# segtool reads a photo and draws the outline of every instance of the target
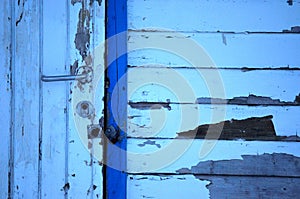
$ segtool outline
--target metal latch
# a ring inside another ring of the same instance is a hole
[[[93,71],[91,67],[86,66],[82,66],[78,68],[77,73],[76,75],[59,75],[49,76],[43,75],[41,78],[42,81],[47,82],[68,81],[70,81],[77,80],[83,84],[85,83],[89,83],[92,81],[93,77]]]
[[[104,132],[105,136],[113,143],[117,143],[115,142],[119,141],[119,133],[117,129],[113,126],[108,126],[106,130]]]

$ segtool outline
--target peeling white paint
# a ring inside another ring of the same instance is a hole
[[[201,180],[201,181],[190,175],[171,176],[141,175],[129,175],[127,179],[128,187],[127,199],[128,198],[132,199],[149,198],[161,199],[172,198],[209,198],[209,192],[206,187],[210,182],[206,180]]]

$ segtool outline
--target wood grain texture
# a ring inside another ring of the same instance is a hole
[[[271,97],[273,99],[279,99],[282,101],[288,101],[293,102],[298,94],[300,93],[300,71],[259,71],[243,72],[239,70],[219,70],[203,69],[199,70],[193,69],[177,69],[155,68],[130,68],[128,74],[128,97],[130,101],[135,102],[145,101],[148,102],[167,102],[165,101],[184,103],[195,103],[197,98],[202,97],[210,97],[215,98],[230,99],[234,97],[246,97],[252,94],[259,96]]]
[[[67,118],[66,114],[68,114],[66,102],[68,101],[67,87],[67,83],[63,82],[51,83],[43,83],[43,109],[42,113],[43,117],[42,130],[43,128],[42,143],[42,162],[41,187],[42,187],[41,194],[42,198],[62,198],[65,196],[65,192],[63,188],[67,181],[67,170],[68,150],[67,143],[68,132],[66,132]],[[64,67],[68,59],[68,55],[66,49],[68,39],[67,28],[68,19],[66,13],[68,7],[57,0],[56,1],[44,2],[43,7],[43,31],[43,60],[42,71],[44,75],[68,74],[69,68]]]
[[[92,197],[87,195],[88,191],[92,185],[92,161],[91,156],[87,148],[88,142],[85,129],[88,124],[90,124],[89,120],[79,123],[76,119],[74,113],[76,113],[76,109],[74,109],[74,105],[76,108],[76,104],[82,100],[89,100],[90,95],[85,98],[83,91],[81,96],[76,93],[81,93],[79,88],[74,88],[77,84],[77,82],[72,82],[70,86],[72,90],[72,95],[69,96],[71,100],[69,109],[70,108],[69,112],[70,116],[68,121],[69,125],[68,129],[69,133],[68,141],[69,139],[68,148],[69,152],[68,157],[68,169],[67,167],[68,175],[68,179],[65,183],[63,190],[66,194],[68,198],[88,198]],[[89,17],[88,13],[86,16],[79,17],[79,14],[83,6],[89,11],[89,7],[90,6],[86,5],[87,0],[83,4],[79,2],[72,5],[70,0],[68,3],[69,21],[69,41],[70,65],[73,65],[77,59],[80,64],[84,64],[84,60],[76,47],[75,41],[76,37],[76,33],[79,32],[86,27],[88,31],[90,28],[90,21],[85,23],[84,22]],[[77,123],[81,124],[81,128],[77,128]],[[81,46],[83,47],[86,40],[83,40]],[[81,28],[82,29],[78,28],[78,24],[81,24]],[[80,138],[82,134],[83,136],[85,139]],[[78,48],[79,43],[78,41],[77,46]],[[81,35],[84,37],[84,34]],[[79,21],[83,21],[82,23]]]
[[[13,10],[12,19],[12,64],[13,100],[12,104],[13,116],[12,139],[13,163],[10,167],[14,170],[11,175],[11,198],[37,198],[41,196],[40,183],[41,167],[40,162],[41,158],[40,149],[40,132],[40,97],[41,93],[40,82],[40,71],[42,47],[40,41],[41,34],[40,23],[40,2],[36,0],[32,0],[17,3],[16,1],[11,4]]]
[[[299,186],[300,178],[287,178],[259,177],[260,178],[252,177],[211,177],[195,176],[202,180],[208,180],[212,182],[206,187],[209,189],[209,194],[211,199],[226,198],[231,198],[235,199],[244,198],[249,198],[253,199],[258,198],[272,198],[276,199],[287,198],[297,198],[299,194]]]
[[[99,3],[95,1],[83,1],[85,2],[68,1],[69,22],[68,26],[69,34],[69,44],[70,48],[68,49],[70,58],[68,65],[73,65],[78,61],[78,67],[86,65],[92,68],[94,72],[94,77],[92,82],[84,84],[77,82],[72,82],[69,86],[70,90],[68,90],[69,95],[68,108],[68,122],[67,131],[69,132],[68,143],[67,143],[69,152],[67,168],[68,172],[68,181],[66,181],[67,189],[65,190],[68,198],[102,198],[103,194],[102,155],[103,151],[100,138],[88,139],[88,126],[92,124],[97,124],[99,119],[103,116],[103,108],[104,106],[103,101],[97,99],[102,99],[104,95],[103,76],[104,56],[103,49],[99,50],[99,46],[104,40],[104,33],[105,2]],[[76,111],[76,105],[82,101],[89,101],[93,106],[95,110],[95,115],[90,118],[81,118]]]
[[[300,41],[300,34],[246,34],[218,33],[214,34],[210,33],[200,33],[194,32],[190,33],[164,32],[158,30],[150,31],[129,31],[128,38],[128,49],[131,52],[128,57],[128,64],[132,66],[147,66],[152,65],[156,66],[177,67],[202,67],[239,68],[246,67],[253,68],[266,68],[291,67],[299,67],[298,52]],[[177,55],[173,54],[173,50],[177,48],[176,44],[181,42],[191,46],[187,49],[182,49],[181,53]],[[183,52],[189,53],[199,57],[203,57],[201,61],[192,63],[187,61],[187,57]],[[142,46],[147,47],[153,45],[153,49],[148,48],[132,51],[138,46]],[[188,42],[195,42],[202,50],[196,49]],[[157,48],[157,44],[165,44],[163,50]],[[209,61],[209,57],[213,61],[214,65]]]
[[[105,105],[105,129],[111,129],[116,132],[116,136],[111,136],[107,133],[110,131],[105,131],[104,142],[104,160],[105,164],[104,169],[104,191],[105,189],[104,197],[108,199],[121,199],[126,198],[127,192],[127,188],[126,181],[127,177],[126,170],[127,166],[126,164],[127,154],[123,152],[127,150],[127,139],[124,131],[127,127],[127,64],[127,54],[123,54],[124,50],[127,49],[127,39],[126,35],[127,27],[127,0],[112,0],[108,2],[106,9],[106,14],[105,39],[111,41],[106,44],[105,53],[105,66],[107,67],[105,73],[105,99],[104,97]]]
[[[151,27],[154,28],[165,28],[177,31],[260,31],[269,32],[276,31],[280,32],[283,30],[299,24],[300,16],[299,18],[300,5],[297,1],[290,7],[286,1],[253,1],[249,0],[237,2],[233,0],[204,1],[206,0],[177,1],[167,0],[168,1],[148,0],[144,1],[134,0],[130,0],[128,3],[128,19],[129,29],[143,29]]]
[[[209,198],[209,192],[206,186],[211,182],[204,180],[197,180],[194,176],[190,175],[170,176],[158,175],[129,175],[127,179],[128,187],[128,191],[127,198],[133,199],[148,198],[162,199],[169,198]]]
[[[242,155],[242,160],[234,160],[236,159],[228,160],[210,161],[200,162],[196,165],[190,168],[183,168],[176,171],[182,173],[204,174],[237,176],[241,175],[246,176],[266,176],[287,177],[285,176],[294,177],[300,177],[299,167],[298,166],[300,162],[300,158],[292,155],[281,153],[271,153],[273,154],[251,155]]]
[[[299,97],[300,63],[298,57],[300,38],[299,30],[300,6],[299,1],[238,1],[228,0],[206,1],[198,0],[184,1],[128,0],[128,7],[128,62],[129,66],[128,77],[128,158],[127,162],[129,175],[127,181],[129,198],[264,198],[297,198],[299,194],[299,143],[294,138],[298,136],[299,128]],[[226,126],[232,128],[236,122],[247,121],[250,129],[269,127],[273,136],[275,130],[276,136],[292,136],[286,141],[247,141],[238,138],[230,140],[176,139],[177,133],[194,129],[200,125],[216,123],[225,121]],[[264,117],[264,121],[259,125],[250,122],[256,121],[258,117]]]
[[[11,17],[10,0],[6,0],[2,1],[2,5],[0,15],[0,19],[2,19],[2,22],[0,30],[0,47],[0,56],[1,54],[0,64],[2,68],[0,71],[0,94],[1,92],[0,102],[1,106],[0,111],[2,115],[0,118],[1,129],[0,150],[0,155],[1,159],[0,164],[0,198],[8,198],[9,191],[10,187],[9,188],[10,172],[9,161],[11,156],[10,152],[11,147],[11,115],[12,111],[11,102],[12,89],[11,86],[12,82],[11,79],[11,75],[10,62],[12,57],[11,50],[11,35],[12,37],[11,28],[11,24],[12,22]]]
[[[148,137],[173,138],[177,136],[177,133],[194,129],[200,125],[217,123],[222,121],[234,119],[244,119],[252,117],[261,117],[272,114],[273,118],[272,120],[274,124],[276,135],[281,136],[294,136],[298,134],[300,128],[298,116],[300,113],[300,106],[258,106],[218,105],[176,104],[170,104],[170,110],[165,108],[157,109],[151,109],[145,110],[128,107],[128,136],[133,137]]]
[[[209,175],[217,174],[222,175],[272,176],[286,176],[299,177],[299,161],[300,153],[298,149],[300,142],[281,142],[243,141],[225,141],[219,140],[215,142],[210,140],[172,139],[128,139],[128,172],[137,174],[144,173],[176,174],[181,173],[187,174],[190,173]],[[253,165],[248,163],[253,161]],[[265,164],[259,164],[263,162]]]
[[[209,198],[213,199],[226,198],[232,198],[236,199],[245,198],[249,198],[253,199],[260,198],[272,198],[276,199],[287,198],[297,198],[299,194],[299,185],[300,181],[299,178],[275,178],[253,177],[246,177],[230,176],[226,177],[206,176],[196,175],[195,177],[188,175],[167,175],[169,176],[161,175],[130,175],[128,179],[129,191],[128,196],[133,199],[138,198],[152,198],[156,199],[173,198],[181,197],[182,198]]]
[[[93,19],[92,26],[93,30],[91,46],[94,67],[101,68],[94,71],[99,76],[94,78],[93,85],[95,93],[94,96],[95,98],[94,103],[96,114],[96,119],[95,123],[98,123],[99,119],[104,116],[103,110],[105,105],[103,101],[98,99],[103,99],[104,95],[104,65],[105,67],[103,48],[99,47],[102,47],[105,40],[105,13],[106,1],[93,1],[92,9],[92,13]],[[103,163],[102,165],[103,157],[103,147],[102,143],[101,138],[97,138],[92,140],[92,146],[91,153],[93,157],[92,160],[92,182],[90,186],[90,191],[91,199],[99,199],[103,198],[103,188],[104,182],[103,171]]]

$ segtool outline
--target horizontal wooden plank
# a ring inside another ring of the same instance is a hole
[[[205,175],[232,175],[237,176],[241,175],[250,176],[275,176],[280,177],[285,176],[296,177],[300,177],[299,163],[300,159],[299,142],[281,142],[241,141],[221,141],[182,139],[128,139],[128,158],[127,167],[129,173],[153,173],[176,174],[181,173],[186,174],[191,173]]]
[[[210,161],[200,162],[196,165],[191,167],[191,169],[187,168],[183,168],[176,171],[182,173],[205,174],[213,175],[217,175],[252,176],[273,176],[280,177],[284,176],[295,177],[299,177],[299,170],[298,166],[300,162],[300,158],[292,155],[281,153],[272,153],[274,154],[251,155],[242,155],[242,160],[230,160]],[[272,170],[278,170],[275,172]]]
[[[298,94],[300,93],[300,71],[269,71],[261,70],[257,71],[243,72],[240,70],[230,70],[224,69],[220,70],[204,69],[181,69],[159,68],[130,68],[128,71],[128,97],[131,102],[166,102],[195,103],[197,98],[204,97],[208,97],[226,99],[230,99],[236,97],[246,97],[252,94],[259,96],[272,97],[272,99],[279,99],[282,101],[288,101],[293,102]]]
[[[279,106],[247,106],[229,105],[225,106],[221,105],[204,105],[188,104],[184,105],[180,104],[170,104],[170,110],[164,108],[147,110],[128,107],[128,136],[133,137],[146,137],[172,138],[177,137],[177,133],[194,129],[200,125],[217,123],[222,121],[234,119],[240,120],[252,117],[261,117],[269,115],[273,116],[272,120],[273,122],[275,131],[277,136],[294,136],[299,135],[300,129],[299,117],[300,113],[300,106],[291,106],[287,107]]]
[[[299,193],[299,185],[300,179],[283,178],[277,179],[279,178],[264,178],[242,177],[225,177],[223,178],[215,177],[206,178],[211,181],[208,187],[211,199],[226,198],[240,199],[241,198],[271,198],[275,199],[288,198],[294,198],[298,197]],[[198,176],[196,177],[202,179],[202,176]]]
[[[146,175],[148,176],[140,175],[128,175],[127,182],[127,198],[133,199],[148,198],[162,199],[171,198],[209,198],[209,192],[206,186],[210,183],[209,181],[201,180],[196,179],[193,175],[171,176],[166,176]]]
[[[300,179],[288,178],[274,178],[270,177],[266,178],[248,177],[225,177],[205,176],[197,175],[196,177],[188,175],[177,176],[171,175],[172,176],[156,175],[129,175],[127,181],[128,185],[127,194],[128,198],[136,199],[141,198],[163,199],[168,198],[212,198],[210,199],[229,198],[237,199],[244,198],[271,198],[275,199],[288,198],[297,198],[300,193],[299,188]]]
[[[155,66],[178,67],[186,66],[189,67],[211,67],[213,61],[217,67],[235,67],[239,68],[246,67],[253,67],[257,68],[270,67],[274,68],[279,67],[300,67],[300,63],[298,57],[300,42],[300,34],[247,34],[219,33],[214,34],[206,33],[196,33],[198,32],[186,33],[167,32],[145,31],[129,31],[128,36],[128,49],[130,53],[128,57],[128,64],[132,66],[146,66],[150,65]],[[194,60],[191,58],[199,58]]]
[[[299,17],[300,6],[299,1],[295,1],[291,7],[286,1],[256,1],[246,0],[242,1],[226,0],[219,0],[215,1],[211,0],[199,0],[179,1],[169,0],[165,1],[151,0],[142,1],[136,0],[128,0],[128,19],[129,29],[142,29],[152,27],[157,27],[175,30],[178,31],[264,31],[268,32],[273,31],[281,31],[297,24],[299,25],[300,15]]]

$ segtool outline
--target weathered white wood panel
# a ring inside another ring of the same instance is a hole
[[[103,73],[104,57],[103,49],[99,49],[99,45],[103,43],[104,39],[104,29],[105,3],[103,2],[99,6],[99,1],[80,2],[73,1],[69,2],[70,22],[69,26],[70,52],[70,64],[74,66],[78,61],[78,67],[86,65],[92,67],[94,72],[94,77],[92,82],[85,84],[81,84],[78,82],[73,82],[70,87],[71,94],[69,101],[69,139],[69,162],[68,166],[69,174],[69,179],[67,184],[68,198],[102,198],[103,181],[102,172],[102,145],[98,144],[102,141],[98,138],[94,139],[88,139],[88,125],[97,124],[99,119],[103,116],[102,110],[103,108],[103,103],[102,99],[104,94]],[[95,109],[95,115],[91,118],[81,118],[76,112],[76,107],[79,101],[91,101]]]
[[[165,108],[155,109],[139,109],[128,107],[128,136],[133,137],[137,137],[152,138],[156,137],[161,138],[172,138],[177,137],[177,133],[194,129],[200,125],[218,123],[227,120],[236,119],[240,120],[252,117],[261,117],[269,115],[273,116],[273,122],[275,130],[277,136],[299,136],[300,126],[298,115],[300,115],[300,106],[258,106],[218,105],[208,105],[186,104],[170,104],[170,110]]]
[[[11,94],[12,90],[11,85],[11,57],[11,22],[12,24],[11,15],[10,0],[6,0],[2,1],[2,5],[0,14],[0,18],[2,22],[0,30],[0,58],[1,56],[0,63],[1,68],[0,73],[0,102],[1,106],[0,110],[1,114],[0,120],[1,128],[0,151],[0,155],[1,159],[0,164],[0,198],[8,198],[9,190],[8,191],[10,176],[10,169],[9,164],[11,148],[10,141],[11,131],[10,133],[11,125]]]
[[[152,47],[154,49],[142,49],[131,52],[128,57],[128,64],[132,66],[145,66],[149,65],[171,67],[190,67],[194,65],[194,67],[212,67],[210,60],[206,59],[205,53],[199,51],[199,49],[194,49],[192,45],[187,51],[196,56],[204,56],[200,63],[192,63],[187,62],[186,57],[183,53],[176,55],[172,54],[171,50],[180,49],[181,46],[175,45],[181,42],[186,43],[188,46],[191,41],[196,42],[198,46],[205,50],[217,67],[235,68],[249,67],[260,68],[269,67],[273,68],[278,67],[299,67],[298,50],[300,43],[300,34],[244,34],[218,33],[216,34],[191,32],[193,33],[184,33],[152,31],[129,31],[128,38],[128,49],[133,50],[138,47],[144,46],[148,48]],[[156,46],[164,44],[162,51]]]
[[[246,97],[250,94],[269,97],[283,101],[288,101],[293,102],[295,98],[300,92],[300,70],[292,71],[274,71],[264,70],[245,72],[238,70],[230,70],[224,69],[220,70],[204,69],[199,70],[193,69],[147,68],[130,68],[128,74],[129,78],[128,83],[128,97],[130,101],[135,102],[145,101],[150,102],[167,102],[165,101],[184,103],[195,103],[197,98],[202,97],[223,98],[230,99],[236,97]]]
[[[151,172],[160,173],[179,173],[218,174],[242,175],[277,176],[300,176],[298,167],[300,152],[298,149],[300,145],[300,142],[281,142],[241,141],[220,141],[203,140],[181,139],[128,139],[128,173],[147,173]],[[257,164],[249,164],[248,160],[242,155],[249,155],[252,159],[252,163],[256,158]],[[228,160],[228,167],[218,167],[217,164],[221,165],[221,160]],[[274,163],[268,158],[263,157],[269,154],[275,154],[273,159]],[[203,170],[190,170],[193,166],[197,166],[198,162],[200,166],[196,167]],[[209,161],[214,161],[214,168],[209,168]],[[288,154],[292,155],[291,160]],[[245,169],[248,163],[249,168]],[[189,170],[180,170],[186,168]],[[240,159],[240,162],[235,162]],[[279,159],[275,157],[282,157]]]
[[[298,57],[300,38],[299,32],[300,6],[299,1],[235,1],[231,0],[205,1],[148,1],[128,0],[128,48],[131,52],[128,57],[129,70],[128,83],[129,96],[128,119],[128,159],[127,163],[129,175],[128,180],[128,196],[135,198],[175,198],[180,197],[193,198],[294,198],[299,196],[299,142],[226,140],[170,139],[177,136],[176,132],[191,130],[198,126],[233,119],[242,119],[272,115],[276,134],[296,137],[299,131],[299,97],[300,63]],[[238,102],[243,97],[252,97],[257,95],[255,104]],[[200,58],[201,62],[194,65],[187,60],[191,56]],[[215,102],[219,105],[209,105],[210,97],[224,99]],[[227,106],[220,104],[225,99],[233,104]],[[193,67],[205,69],[198,73]],[[220,115],[213,118],[213,110]],[[197,43],[199,48],[192,45],[193,41]],[[137,139],[137,137],[148,137],[148,139]],[[207,69],[215,67],[222,70]],[[258,127],[253,124],[253,130]]]
[[[255,1],[247,0],[243,1],[225,0],[208,0],[210,1],[202,0],[179,1],[169,0],[165,1],[153,0],[147,0],[143,1],[135,0],[130,0],[128,3],[128,13],[129,29],[161,28],[165,28],[180,31],[251,31],[280,32],[285,29],[290,29],[292,26],[299,25],[300,18],[299,14],[300,8],[299,1],[294,1],[293,5],[290,7],[287,1]]]
[[[92,14],[91,12],[93,18],[92,25],[93,38],[91,42],[91,51],[93,59],[93,65],[95,73],[93,84],[94,100],[93,102],[95,107],[96,115],[94,122],[95,124],[99,124],[99,119],[104,116],[103,111],[105,105],[103,100],[104,94],[104,62],[105,58],[104,51],[105,29],[105,9],[106,5],[105,1],[94,1],[93,5]],[[92,182],[90,188],[90,194],[91,199],[103,199],[103,182],[104,180],[102,170],[103,169],[102,160],[103,146],[100,138],[95,138],[91,140],[92,144],[91,155],[92,153]],[[99,132],[101,134],[101,128]]]
[[[74,123],[71,101],[69,97],[70,89],[69,83],[59,82],[41,84],[40,75],[56,75],[69,74],[70,68],[70,59],[79,60],[81,53],[78,57],[75,49],[80,47],[74,45],[74,39],[69,35],[77,33],[78,20],[83,16],[78,16],[80,9],[72,10],[70,5],[73,1],[68,3],[58,2],[43,2],[34,0],[30,1],[4,2],[0,17],[4,22],[0,31],[1,39],[0,43],[2,47],[0,53],[3,58],[0,63],[3,67],[0,80],[1,104],[9,109],[1,109],[4,115],[0,121],[3,132],[1,143],[1,160],[0,167],[1,173],[0,190],[0,198],[102,198],[102,174],[101,157],[102,149],[99,139],[94,139],[90,149],[88,149],[88,143],[82,144],[82,138],[78,136],[77,127]],[[91,22],[90,43],[89,52],[104,40],[104,5],[99,6],[100,2],[88,2],[90,12]],[[93,82],[93,87],[97,90],[96,99],[102,99],[103,95],[103,78],[98,82],[103,72],[97,75],[97,82]],[[95,119],[92,123],[97,123],[102,114],[103,105],[101,100],[99,100]],[[74,13],[74,24],[70,23],[70,12]],[[103,51],[99,59],[103,66]],[[87,125],[83,132],[87,138]],[[92,157],[91,153],[97,154],[97,158]]]
[[[40,187],[39,178],[41,174],[41,166],[39,160],[41,160],[40,147],[40,99],[41,94],[40,89],[40,71],[42,47],[40,44],[41,33],[40,18],[40,1],[35,0],[29,1],[13,1],[11,6],[13,11],[12,23],[12,69],[13,99],[12,106],[13,114],[12,141],[13,153],[12,157],[13,161],[12,169],[11,192],[13,198],[38,198],[40,195]]]
[[[190,175],[170,176],[158,175],[160,176],[152,175],[129,175],[127,179],[128,191],[127,198],[133,199],[148,198],[162,199],[171,198],[209,198],[209,193],[206,187],[211,182],[204,180],[197,180],[194,176]]]
[[[86,146],[86,140],[82,141],[79,135],[79,133],[87,134],[86,130],[86,126],[83,126],[82,129],[78,130],[74,120],[74,113],[77,111],[73,109],[73,95],[70,95],[70,104],[69,133],[69,162],[68,167],[69,175],[69,179],[65,186],[69,198],[87,198],[91,197],[86,195],[91,185],[92,181],[92,177],[91,156]],[[82,24],[83,28],[85,26],[89,27],[89,21],[85,24],[84,22],[87,16],[80,16],[81,10],[85,10],[81,7],[83,6],[80,2],[73,5],[69,1],[70,25],[69,23],[70,33],[70,59],[71,65],[78,60],[80,66],[84,61],[79,52],[76,48],[75,40],[78,26],[78,24]],[[70,84],[71,90],[78,83],[76,82]]]
[[[172,198],[207,198],[214,199],[225,198],[232,199],[249,198],[253,199],[260,198],[271,198],[275,199],[288,198],[297,198],[299,194],[299,185],[300,181],[299,178],[278,178],[270,177],[266,178],[262,177],[258,178],[254,177],[224,176],[220,177],[216,176],[204,176],[198,175],[194,177],[187,175],[178,175],[174,176],[170,175],[129,175],[128,181],[129,189],[128,198],[153,198],[157,199]]]
[[[68,95],[67,85],[66,82],[45,82],[43,85],[43,124],[42,128],[43,132],[42,137],[42,164],[41,185],[42,189],[41,196],[43,198],[64,198],[65,192],[63,188],[67,181],[68,175],[67,165],[68,163],[68,148],[67,137],[68,139],[67,119],[68,109],[67,111]],[[44,75],[56,75],[67,74],[69,73],[68,60],[68,35],[67,31],[68,23],[66,3],[63,3],[59,0],[54,1],[45,1],[43,4],[43,66],[42,70]]]

